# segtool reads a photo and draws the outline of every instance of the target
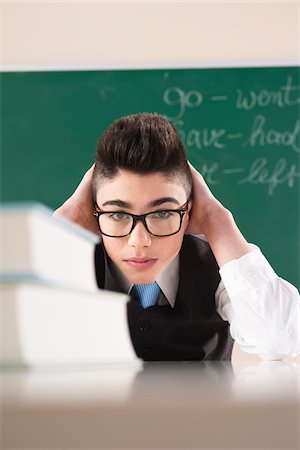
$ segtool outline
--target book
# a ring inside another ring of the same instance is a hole
[[[0,363],[2,367],[8,366],[39,367],[45,366],[119,363],[138,362],[131,341],[127,318],[127,302],[129,297],[125,294],[101,290],[95,293],[30,282],[1,282],[0,287]]]
[[[0,235],[2,252],[0,262],[0,280],[13,281],[23,279],[23,280],[40,281],[66,287],[75,288],[95,292],[97,288],[94,257],[95,245],[101,240],[98,236],[71,222],[61,217],[53,217],[52,210],[38,203],[7,203],[0,206]]]

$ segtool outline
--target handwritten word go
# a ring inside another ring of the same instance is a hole
[[[185,112],[186,108],[194,108],[198,107],[202,104],[203,100],[203,95],[199,91],[195,90],[191,90],[187,92],[178,87],[171,87],[165,90],[163,97],[163,100],[166,105],[172,106],[176,106],[178,111],[176,115],[172,116],[168,115],[167,117],[171,120],[178,120],[182,118]]]

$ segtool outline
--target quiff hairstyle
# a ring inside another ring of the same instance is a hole
[[[169,122],[161,115],[154,113],[139,113],[141,114],[128,115],[114,121],[106,130],[100,138],[97,145],[95,165],[93,175],[93,191],[95,200],[97,188],[105,179],[113,179],[119,170],[125,170],[139,174],[147,174],[159,172],[170,178],[175,176],[179,176],[189,198],[191,193],[192,185],[191,174],[188,165],[185,150],[177,129],[174,125]]]

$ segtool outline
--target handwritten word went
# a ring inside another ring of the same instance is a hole
[[[282,108],[299,104],[300,106],[300,98],[299,94],[300,90],[300,85],[293,85],[293,80],[291,76],[289,76],[286,83],[277,90],[271,91],[273,90],[262,89],[257,92],[253,90],[246,93],[244,93],[239,87],[236,91],[236,108],[248,111],[253,109],[256,107],[264,108],[273,105]]]

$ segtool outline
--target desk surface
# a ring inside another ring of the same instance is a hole
[[[2,396],[2,449],[94,449],[186,449],[191,448],[204,449],[299,449],[299,364],[276,362],[237,366],[233,369],[230,363],[213,362],[209,363],[194,363],[152,363],[141,366],[119,366],[46,369],[35,371],[5,371],[1,373]]]

